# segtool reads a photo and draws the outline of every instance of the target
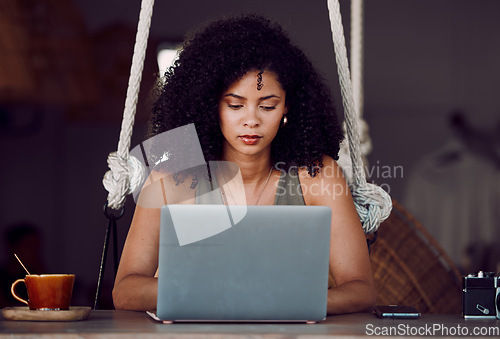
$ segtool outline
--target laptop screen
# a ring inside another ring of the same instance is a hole
[[[323,206],[264,206],[210,205],[167,205],[162,208],[160,237],[157,315],[160,319],[178,321],[318,321],[325,318],[328,283],[331,209]]]

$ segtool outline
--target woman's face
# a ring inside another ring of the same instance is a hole
[[[236,81],[223,93],[219,103],[219,121],[221,130],[224,137],[223,150],[248,155],[256,155],[262,152],[270,152],[270,146],[279,129],[282,117],[287,111],[285,104],[285,92],[282,88],[275,73],[267,71],[261,72],[255,70],[247,73],[240,79]]]

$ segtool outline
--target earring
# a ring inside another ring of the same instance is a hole
[[[281,126],[283,127],[287,125],[288,120],[286,116],[287,115],[284,115],[282,125]]]

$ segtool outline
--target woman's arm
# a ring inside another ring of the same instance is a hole
[[[334,314],[367,311],[371,309],[375,303],[376,294],[365,234],[363,230],[348,187],[340,168],[332,158],[326,156],[323,160],[324,165],[317,177],[311,178],[305,171],[301,171],[301,183],[305,201],[307,205],[320,205],[329,206],[332,210],[331,240],[330,251],[330,266],[335,282],[335,287],[328,290],[327,314]]]
[[[158,266],[159,231],[160,219],[160,208],[146,208],[139,205],[136,208],[123,250],[113,290],[113,301],[116,309],[140,310],[155,310],[157,299],[157,280],[154,276]]]
[[[157,280],[155,276],[158,266],[159,240],[161,207],[168,201],[174,203],[193,203],[194,197],[194,190],[185,187],[188,185],[177,185],[171,176],[156,172],[152,172],[138,199],[134,215],[122,253],[113,291],[113,301],[116,309],[141,310],[155,310],[157,303]]]

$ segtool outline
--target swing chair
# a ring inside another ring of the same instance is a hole
[[[340,165],[346,176],[369,246],[376,240],[378,227],[386,220],[387,228],[393,232],[382,231],[376,245],[372,247],[371,257],[379,296],[377,304],[404,303],[417,306],[421,312],[450,311],[444,307],[435,307],[435,294],[423,293],[428,288],[433,288],[437,280],[448,282],[440,277],[438,273],[444,272],[442,262],[445,255],[436,242],[428,239],[417,242],[413,248],[418,249],[432,245],[434,249],[425,254],[437,259],[435,264],[426,272],[415,272],[407,257],[403,256],[399,249],[407,247],[404,241],[419,239],[409,223],[419,224],[396,203],[398,214],[391,213],[393,202],[387,192],[375,185],[367,182],[358,129],[358,123],[362,126],[365,137],[363,150],[366,154],[369,149],[366,124],[360,116],[361,96],[361,61],[360,40],[356,38],[358,48],[353,48],[356,70],[353,74],[357,104],[355,104],[349,69],[339,4],[339,0],[328,0],[328,5],[337,66],[342,94],[346,131],[348,146],[342,144]],[[129,155],[130,142],[134,120],[135,108],[137,101],[154,0],[143,0],[142,2],[130,77],[117,152],[111,153],[108,158],[109,171],[104,175],[103,184],[109,193],[105,209],[105,214],[109,221],[105,236],[103,251],[94,308],[97,308],[110,233],[116,233],[116,221],[123,213],[123,206],[127,195],[132,193],[143,180],[145,171],[137,158]],[[353,19],[357,22],[362,13],[362,2],[353,0]],[[446,289],[450,289],[448,285],[437,291],[436,295],[441,296],[445,304],[448,294],[443,293]],[[353,25],[354,34],[361,37],[361,25]],[[416,262],[427,263],[429,258],[422,258],[414,253]],[[420,280],[433,277],[429,284],[423,286]],[[457,272],[450,260],[448,266],[452,272]],[[117,258],[115,241],[115,274]],[[422,305],[417,302],[421,300],[426,302]],[[411,287],[407,281],[414,282]],[[436,250],[441,256],[435,256]]]

